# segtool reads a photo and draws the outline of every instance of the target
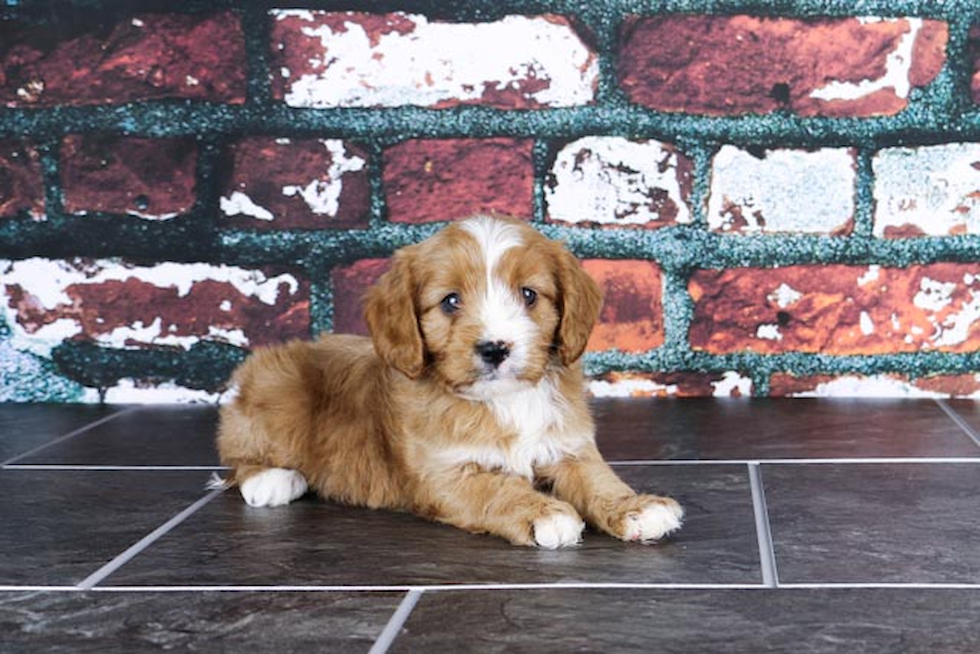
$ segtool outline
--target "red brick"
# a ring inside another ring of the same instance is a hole
[[[32,146],[16,140],[0,140],[0,218],[12,217],[26,213],[37,219],[43,218],[45,214],[42,174],[37,150]]]
[[[2,311],[18,345],[33,351],[48,349],[62,340],[86,340],[113,347],[189,347],[201,339],[246,346],[256,346],[309,335],[310,322],[309,283],[285,271],[246,269],[206,264],[166,263],[144,266],[114,259],[94,260],[60,260],[30,259],[0,264],[0,290],[7,303]]]
[[[146,139],[95,134],[82,136],[68,136],[63,143],[61,157],[65,208],[72,213],[100,212],[125,213],[151,219],[164,219],[189,211],[195,202],[195,177],[197,149],[193,139]]]
[[[943,21],[923,20],[911,44],[911,55],[888,57],[909,45],[902,40],[914,30],[919,19],[870,20],[855,18],[792,19],[731,16],[665,15],[627,19],[621,34],[620,81],[631,101],[657,110],[722,115],[772,112],[783,108],[805,116],[860,116],[893,115],[906,107],[908,86],[923,86],[931,82],[944,64],[948,27]],[[853,98],[837,92],[844,87],[853,92]],[[857,89],[864,80],[873,82],[867,88]]]
[[[654,263],[648,261],[628,260],[587,260],[583,262],[583,269],[596,280],[605,294],[604,305],[598,322],[589,341],[588,349],[593,351],[615,349],[625,352],[641,352],[661,346],[664,341],[662,306],[662,276],[660,268]]]
[[[974,103],[980,103],[980,24],[976,24],[970,28],[967,46],[968,55],[970,59],[972,75],[971,78],[971,96]]]
[[[909,352],[929,350],[965,352],[980,350],[980,264],[939,263],[906,268],[836,265],[802,265],[771,269],[696,270],[689,281],[689,291],[694,302],[694,316],[689,335],[691,347],[713,353],[746,351],[773,353],[794,351],[840,355]]]
[[[533,184],[532,141],[528,139],[491,138],[479,139],[408,140],[384,151],[384,186],[390,219],[397,222],[420,223],[451,220],[479,213],[500,213],[527,219],[532,216],[533,202],[532,190]]]
[[[365,293],[390,266],[390,259],[365,259],[346,266],[334,268],[331,274],[334,302],[333,332],[338,333],[350,333],[364,335],[368,333],[367,326],[364,320],[362,301]]]
[[[752,383],[750,379],[732,371],[711,373],[689,372],[674,372],[646,373],[617,371],[605,374],[592,379],[589,384],[589,391],[596,397],[736,397],[750,396],[752,392]]]
[[[943,396],[980,399],[980,374],[973,373],[956,375],[937,375],[919,378],[913,381],[916,387],[925,391]]]
[[[0,103],[10,106],[97,105],[169,98],[175,98],[230,103],[244,103],[246,90],[246,67],[244,37],[237,14],[230,12],[202,14],[139,14],[116,23],[98,24],[93,21],[61,21],[55,30],[49,25],[32,26],[0,21]]]
[[[370,197],[367,154],[356,145],[333,139],[297,139],[262,137],[247,137],[230,145],[227,167],[231,171],[220,201],[224,222],[232,226],[256,229],[286,229],[367,228]]]

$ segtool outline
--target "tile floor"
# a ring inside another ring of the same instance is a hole
[[[0,405],[0,652],[276,651],[431,652],[980,652],[980,403],[952,401],[758,400],[615,400],[596,403],[600,446],[624,478],[640,490],[671,493],[687,507],[687,525],[671,541],[651,546],[626,544],[590,531],[579,548],[554,552],[519,548],[404,515],[345,508],[307,498],[282,509],[249,509],[235,493],[203,489],[218,462],[212,441],[217,412],[205,406],[123,407]]]

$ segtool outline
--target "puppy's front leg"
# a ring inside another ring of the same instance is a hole
[[[429,477],[427,483],[430,498],[427,502],[435,519],[477,533],[487,532],[504,538],[514,544],[552,549],[579,544],[585,524],[572,505],[535,490],[531,482],[523,477],[485,470],[473,463]]]
[[[593,444],[576,456],[564,459],[539,471],[541,475],[552,482],[555,495],[573,505],[589,523],[620,539],[628,541],[651,541],[658,540],[681,526],[683,511],[679,504],[671,498],[636,493],[622,481],[603,459]]]

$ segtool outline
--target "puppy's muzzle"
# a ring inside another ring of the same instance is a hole
[[[485,364],[491,368],[497,368],[507,359],[510,354],[510,348],[504,341],[482,341],[475,346],[476,353]]]

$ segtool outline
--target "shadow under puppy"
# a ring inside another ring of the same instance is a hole
[[[635,493],[612,470],[597,451],[580,360],[602,304],[601,291],[567,250],[518,220],[479,216],[450,225],[430,239],[397,251],[390,270],[367,292],[365,314],[372,338],[328,334],[315,342],[298,341],[257,350],[234,374],[237,397],[222,408],[218,444],[222,462],[233,470],[227,483],[236,484],[248,505],[275,506],[291,502],[312,487],[322,496],[342,503],[406,511],[475,532],[490,532],[515,544],[554,548],[579,544],[585,522],[626,541],[654,541],[679,528],[683,511],[673,499]]]

